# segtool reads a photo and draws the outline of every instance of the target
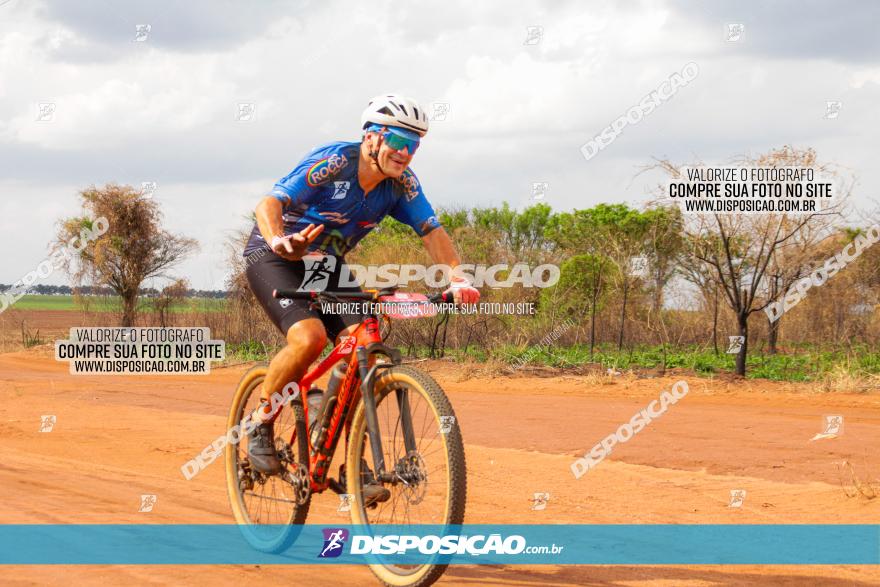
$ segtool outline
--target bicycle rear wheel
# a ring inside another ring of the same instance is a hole
[[[282,409],[275,422],[275,442],[279,457],[284,466],[282,473],[269,477],[251,469],[247,459],[248,436],[242,421],[260,405],[259,391],[267,370],[267,365],[258,365],[244,375],[235,393],[227,422],[227,430],[240,425],[240,442],[226,444],[225,453],[227,488],[233,514],[244,536],[253,547],[264,552],[280,552],[295,541],[307,516],[311,500],[308,490],[303,491],[302,483],[308,484],[308,447],[303,409],[298,395]]]
[[[346,491],[353,496],[351,511],[352,523],[357,525],[394,524],[407,525],[416,524],[456,525],[463,523],[466,500],[466,470],[463,443],[451,404],[440,386],[427,374],[411,367],[399,365],[385,370],[377,377],[374,388],[386,470],[395,474],[399,482],[385,486],[391,491],[390,499],[370,509],[365,508],[362,491],[364,480],[370,478],[372,472],[363,470],[363,464],[373,462],[363,401],[359,403],[352,420],[346,460]],[[396,587],[422,587],[433,584],[447,568],[445,564],[400,565],[384,564],[370,564],[371,571],[385,584]],[[402,406],[408,408],[411,417],[415,443],[415,450],[406,450],[401,420]]]

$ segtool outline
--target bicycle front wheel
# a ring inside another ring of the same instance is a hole
[[[346,460],[346,491],[352,495],[351,519],[354,525],[394,524],[399,525],[425,524],[440,525],[457,525],[463,523],[466,500],[466,465],[461,433],[449,400],[435,380],[427,374],[411,367],[398,365],[384,371],[377,377],[374,387],[379,425],[386,470],[395,475],[395,482],[386,485],[392,494],[389,499],[368,508],[364,506],[362,485],[372,480],[374,471],[364,468],[373,461],[363,400],[359,403],[352,420]],[[387,585],[398,587],[422,587],[433,584],[446,569],[446,564],[399,565],[371,564],[371,571]],[[408,448],[405,438],[404,412],[409,412],[412,434]]]

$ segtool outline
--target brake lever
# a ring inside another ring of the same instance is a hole
[[[442,292],[429,297],[428,301],[433,304],[446,303],[454,303],[454,296],[450,293],[446,292]]]

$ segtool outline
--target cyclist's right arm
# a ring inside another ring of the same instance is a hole
[[[323,231],[324,225],[318,225],[310,224],[302,230],[289,235],[284,235],[283,208],[278,200],[271,196],[267,196],[258,205],[255,211],[259,230],[274,253],[290,261],[298,261],[306,254],[308,247]]]
[[[255,213],[257,225],[262,235],[266,242],[275,253],[290,260],[296,260],[288,257],[294,251],[289,247],[283,247],[284,227],[283,212],[284,208],[281,202],[273,196],[266,196],[260,202],[255,209]]]
[[[266,242],[271,244],[275,237],[284,235],[283,205],[279,200],[272,196],[266,196],[260,201],[255,210],[256,221],[260,231]]]
[[[320,198],[321,186],[333,177],[328,174],[315,175],[314,170],[323,164],[326,166],[331,158],[338,156],[333,148],[323,148],[317,149],[304,158],[288,175],[277,182],[270,193],[260,201],[255,210],[257,226],[265,241],[275,253],[289,260],[298,260],[305,254],[307,246],[323,231],[323,224],[316,227],[312,225],[293,235],[284,235],[284,211],[290,209],[303,212]]]

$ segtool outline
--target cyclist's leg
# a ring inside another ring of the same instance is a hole
[[[252,291],[270,319],[285,336],[287,344],[271,361],[260,395],[261,399],[268,400],[273,393],[282,391],[288,383],[297,382],[305,373],[311,363],[319,356],[327,341],[327,335],[319,313],[312,309],[308,300],[277,300],[272,295],[273,289],[299,289],[305,276],[305,264],[301,261],[289,261],[269,252],[247,266],[246,276]]]
[[[340,343],[342,338],[353,334],[364,319],[364,313],[349,313],[347,314],[322,314],[321,318],[327,333],[334,341],[335,345]],[[347,282],[341,285],[340,280],[342,275],[351,275],[351,271],[346,264],[344,257],[338,257],[336,270],[329,276],[327,289],[336,292],[362,292],[360,286],[355,283]]]
[[[323,325],[306,300],[278,300],[271,295],[274,289],[295,289],[299,287],[305,274],[304,263],[287,261],[270,252],[249,264],[246,273],[251,290],[272,321],[285,336],[287,344],[272,360],[260,391],[263,406],[254,416],[260,423],[248,437],[248,453],[251,464],[259,471],[268,474],[278,473],[282,467],[275,448],[274,420],[269,399],[273,393],[282,391],[288,383],[297,382],[305,373],[311,363],[318,357],[326,342],[327,336]]]
[[[297,382],[304,376],[310,366],[320,355],[327,342],[327,337],[324,326],[319,318],[305,318],[292,324],[287,331],[287,345],[279,351],[271,361],[268,370],[261,393],[261,399],[268,401],[272,392],[281,391],[288,383]]]

